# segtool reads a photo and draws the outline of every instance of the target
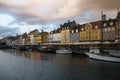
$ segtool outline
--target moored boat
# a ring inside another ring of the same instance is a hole
[[[120,62],[120,58],[116,56],[116,57],[109,54],[109,52],[102,51],[98,48],[97,47],[94,47],[90,48],[90,50],[91,51],[84,53],[89,56],[89,58],[95,59],[98,60],[108,61],[115,62]]]
[[[38,48],[40,52],[51,53],[55,53],[55,50],[57,50],[53,47],[42,46]]]
[[[62,47],[58,49],[57,48],[56,53],[65,54],[71,54],[72,52],[73,51],[69,48],[66,48]]]

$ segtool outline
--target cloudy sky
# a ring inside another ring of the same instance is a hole
[[[0,0],[0,38],[6,36],[12,35],[16,35],[16,33],[21,34],[25,32],[28,32],[36,28],[40,30],[44,29],[46,31],[50,31],[59,27],[59,25],[63,23],[68,21],[70,19],[71,21],[74,20],[78,23],[82,24],[83,23],[100,20],[101,18],[101,11],[102,11],[106,14],[108,18],[115,18],[117,13],[117,7],[119,7],[120,5],[120,0]]]

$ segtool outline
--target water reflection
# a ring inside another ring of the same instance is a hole
[[[48,58],[49,54],[46,53],[34,52],[22,51],[10,49],[11,50],[4,50],[4,52],[6,52],[12,55],[24,57],[36,60],[48,60]]]
[[[115,63],[100,61],[92,60],[87,57],[75,55],[61,55],[45,53],[35,52],[26,52],[14,50],[3,50],[1,51],[0,52],[0,80],[119,80],[120,78],[120,65],[119,63]]]

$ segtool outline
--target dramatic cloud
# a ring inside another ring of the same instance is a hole
[[[0,38],[2,38],[6,36],[11,36],[11,35],[15,36],[19,31],[18,28],[11,28],[3,26],[0,26]]]
[[[25,23],[25,25],[41,25],[38,27],[46,26],[51,28],[49,29],[52,29],[58,27],[59,27],[60,24],[68,20],[68,19],[72,20],[76,20],[79,23],[92,22],[90,21],[100,20],[101,18],[101,14],[102,10],[106,15],[107,13],[108,18],[112,18],[116,17],[117,9],[117,8],[120,4],[120,0],[58,0],[60,1],[56,0],[0,0],[0,13],[5,14],[7,14],[14,18],[13,20],[9,20],[12,22],[8,22],[8,25],[13,26],[11,25],[17,24],[17,27],[20,27],[21,25],[21,24]],[[1,19],[0,21],[2,21]],[[22,30],[21,32],[23,32]],[[2,26],[2,23],[1,24]]]

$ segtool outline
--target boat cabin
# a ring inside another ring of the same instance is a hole
[[[89,49],[90,53],[92,53],[99,54],[101,51],[99,47],[90,47],[90,51]]]

